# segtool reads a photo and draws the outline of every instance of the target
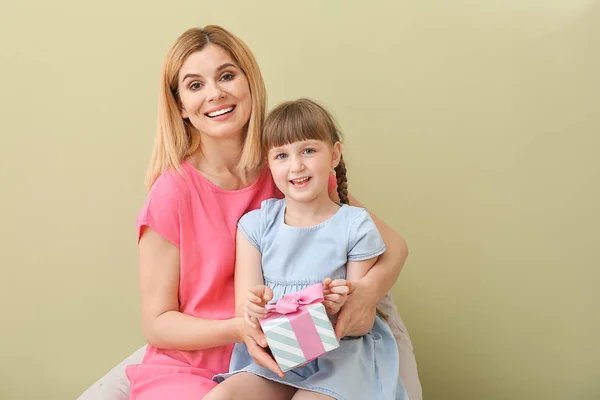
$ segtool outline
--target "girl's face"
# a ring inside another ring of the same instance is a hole
[[[309,202],[316,199],[329,198],[328,189],[329,176],[332,169],[336,167],[339,162],[341,153],[341,146],[339,142],[332,146],[328,143],[317,140],[305,140],[270,149],[268,153],[268,162],[275,184],[288,200],[300,202]]]
[[[184,62],[179,72],[178,79],[178,88],[181,112],[181,116],[186,119],[202,134],[217,138],[241,137],[246,125],[250,118],[252,107],[252,99],[247,78],[240,68],[222,47],[212,44],[208,44],[200,51],[191,54]]]

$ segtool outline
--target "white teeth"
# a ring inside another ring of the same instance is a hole
[[[223,109],[206,114],[210,117],[213,117],[221,115],[229,112],[233,110],[234,107],[230,107]]]
[[[298,184],[306,182],[309,178],[307,177],[303,177],[305,178],[293,179],[292,181],[293,183]]]

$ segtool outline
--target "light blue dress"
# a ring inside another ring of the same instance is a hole
[[[346,278],[346,264],[348,260],[357,261],[373,258],[385,252],[385,245],[374,223],[365,209],[344,205],[330,218],[322,223],[311,227],[292,227],[284,223],[285,199],[271,199],[263,202],[261,208],[245,214],[237,224],[244,236],[261,252],[264,281],[274,292],[274,303],[285,294],[299,291],[310,285],[321,282],[326,278]],[[217,375],[213,378],[219,382],[234,374],[245,371],[298,388],[322,393],[341,400],[365,399],[384,400],[405,400],[409,398],[399,377],[399,359],[396,341],[387,323],[378,316],[370,333],[361,337],[346,337],[342,339],[339,347],[302,366],[286,372],[284,380],[267,369],[256,364],[250,356],[244,344],[236,344],[233,351],[229,373]]]

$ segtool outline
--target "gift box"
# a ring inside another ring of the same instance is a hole
[[[269,347],[276,361],[283,372],[288,371],[304,364],[338,347],[339,343],[323,304],[323,284],[316,284],[308,287],[301,291],[285,295],[275,304],[267,305],[268,316],[260,320],[260,324],[264,333]]]

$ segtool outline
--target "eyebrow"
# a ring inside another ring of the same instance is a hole
[[[292,142],[292,143],[285,144],[280,146],[273,147],[267,152],[278,152],[283,151],[284,147],[296,142]],[[307,142],[304,144],[307,146],[319,144],[322,141],[315,139],[306,139],[308,140],[303,140],[303,142]]]
[[[234,68],[238,68],[235,64],[231,63],[225,63],[221,65],[216,69],[216,72],[218,72],[224,69],[232,67]],[[187,74],[182,78],[181,82],[183,82],[188,78],[195,78],[202,77],[200,74],[190,73],[188,74]]]

